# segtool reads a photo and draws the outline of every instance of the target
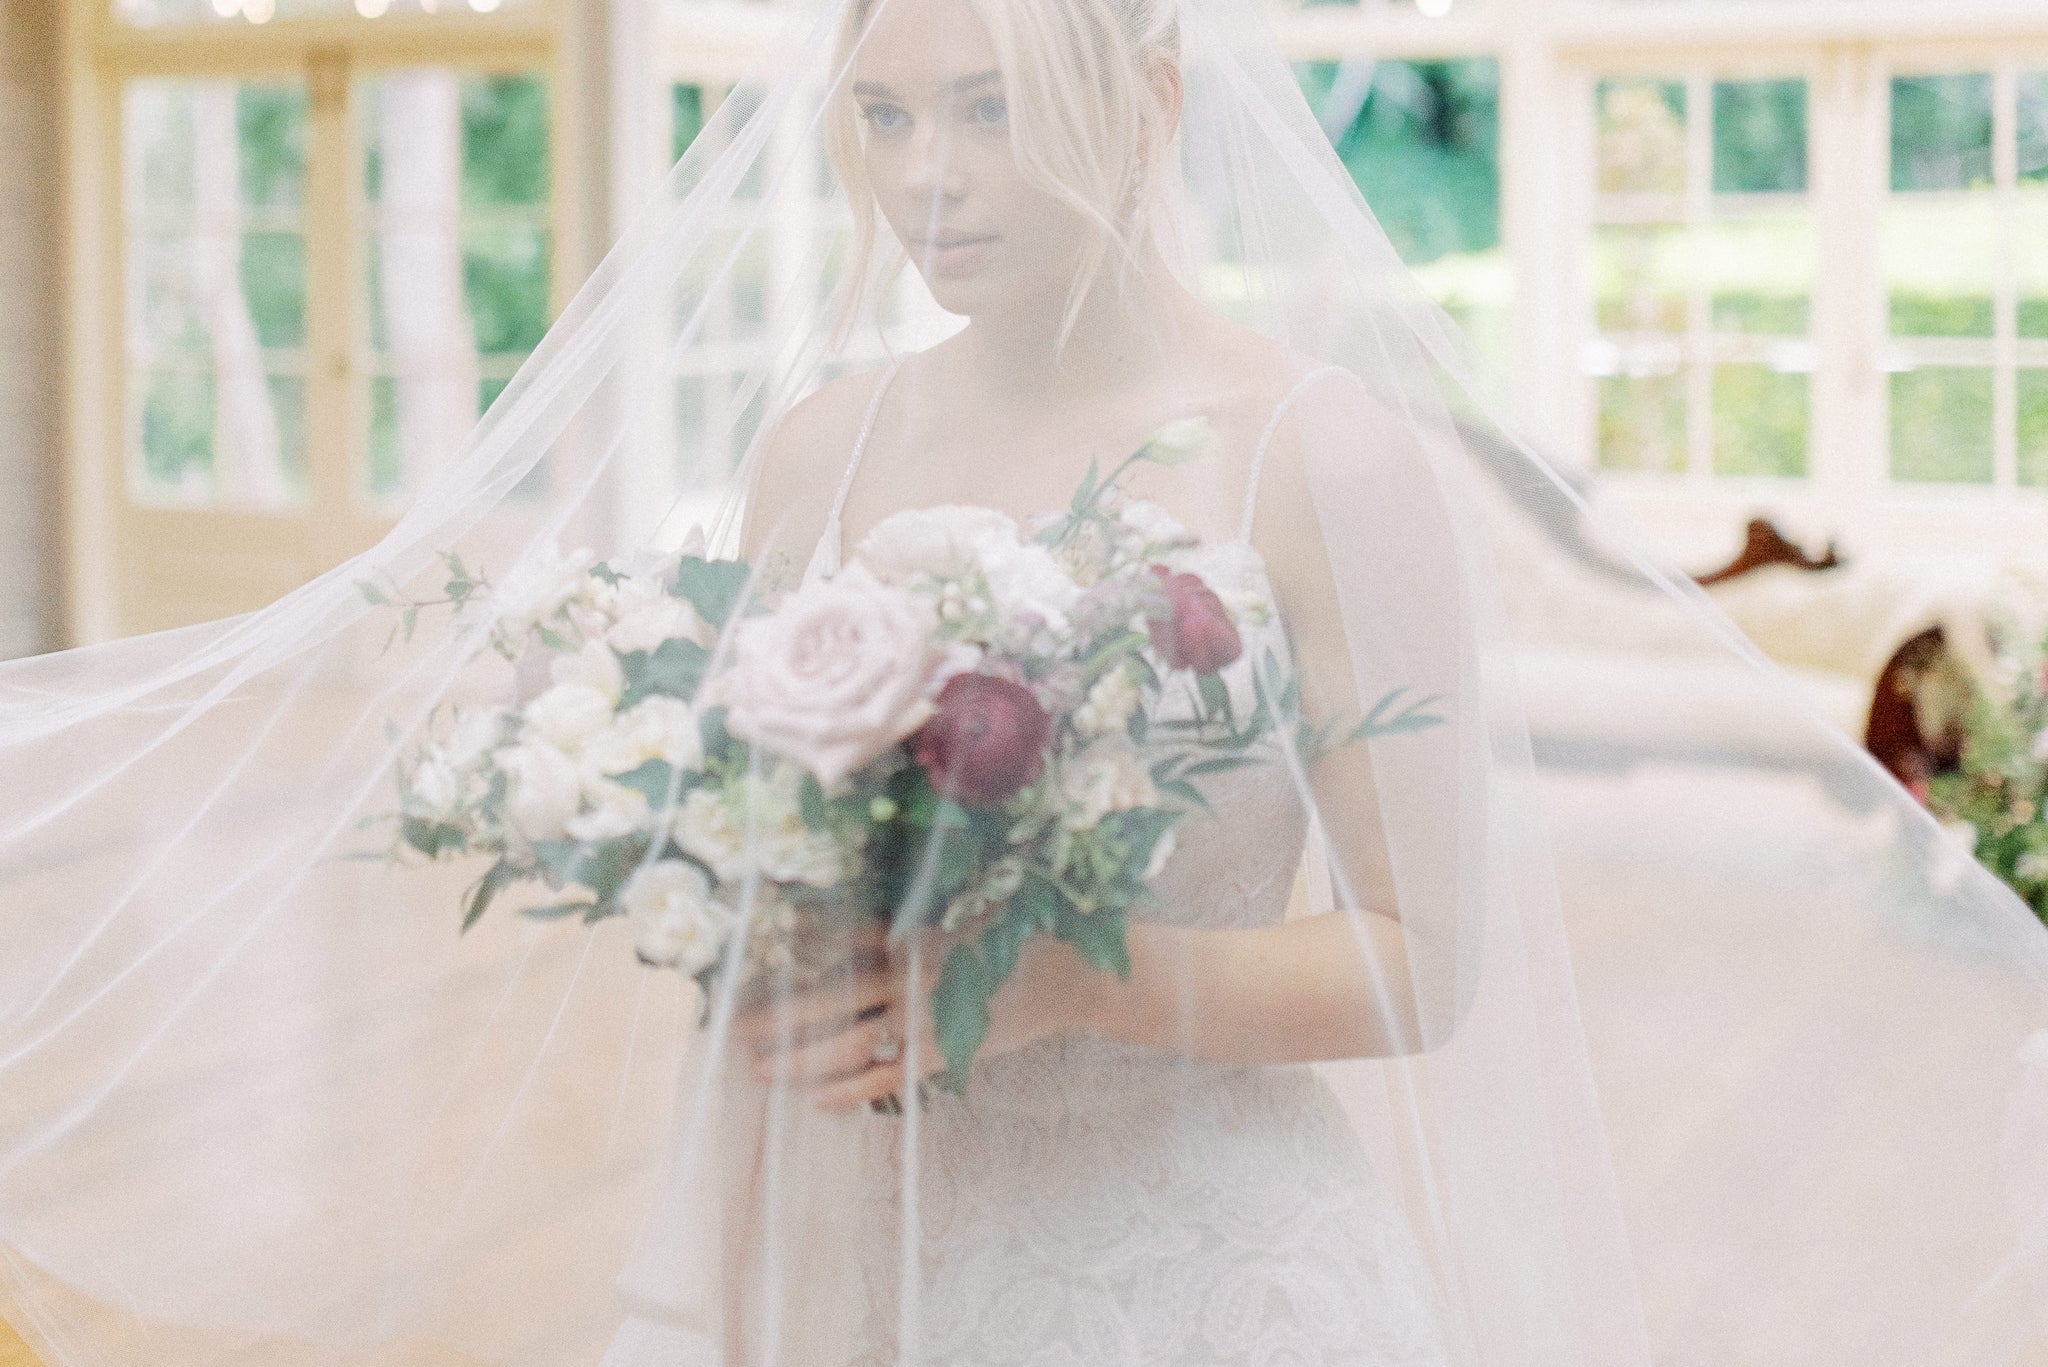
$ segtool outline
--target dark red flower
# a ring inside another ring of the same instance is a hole
[[[970,672],[949,679],[936,698],[936,713],[912,738],[912,754],[940,793],[972,806],[1001,803],[1040,776],[1052,735],[1052,721],[1028,687],[1010,680]]]
[[[1189,668],[1198,673],[1212,673],[1235,661],[1243,651],[1240,635],[1222,601],[1198,576],[1188,573],[1174,574],[1164,566],[1153,565],[1153,573],[1159,577],[1170,614],[1153,617],[1148,625],[1153,646],[1172,668]]]

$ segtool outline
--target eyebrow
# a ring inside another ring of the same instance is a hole
[[[1001,81],[1000,70],[990,69],[960,77],[945,84],[942,89],[952,93],[960,93],[970,89]],[[893,97],[895,92],[886,84],[870,81],[862,81],[854,83],[852,90],[856,96],[872,98],[884,98]]]

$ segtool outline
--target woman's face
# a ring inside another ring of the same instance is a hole
[[[970,317],[988,310],[1062,306],[1094,229],[1084,217],[1026,180],[1013,153],[1008,103],[993,41],[968,0],[874,0],[874,14],[854,62],[852,93],[864,128],[865,166],[878,208],[943,309]]]

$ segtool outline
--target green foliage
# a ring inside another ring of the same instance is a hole
[[[2039,915],[2048,920],[2048,640],[2006,660],[2006,696],[2001,699],[1985,689],[1975,699],[1967,724],[1967,737],[1959,772],[1936,777],[1929,786],[1929,806],[1949,823],[1967,823],[1976,858],[2012,888]]]
[[[541,76],[530,74],[499,74],[465,78],[461,92],[463,136],[463,203],[477,206],[546,205],[551,193],[550,123],[548,86]]]
[[[1808,187],[1808,107],[1806,82],[1801,79],[1716,82],[1713,91],[1714,192],[1718,193],[1804,193]]]
[[[750,580],[750,569],[744,562],[710,560],[687,555],[680,561],[672,590],[675,595],[688,601],[701,618],[715,628],[722,630],[726,625],[734,608],[746,593]]]
[[[619,704],[621,710],[628,709],[651,696],[666,695],[687,701],[693,698],[710,664],[710,652],[694,642],[678,638],[666,640],[653,652],[629,652],[619,657],[625,685]]]
[[[1930,367],[1891,375],[1891,475],[1897,481],[1987,484],[1993,476],[1993,387],[1991,370],[1981,367]]]
[[[1451,254],[1489,250],[1500,243],[1498,64],[1490,58],[1431,62],[1381,61],[1372,68],[1370,86],[1358,100],[1354,72],[1328,62],[1299,64],[1295,74],[1310,102],[1330,130],[1339,155],[1405,261],[1418,265]]]
[[[1891,186],[1894,191],[1953,190],[1988,184],[1992,177],[1993,87],[1989,73],[1898,76],[1891,83]]]

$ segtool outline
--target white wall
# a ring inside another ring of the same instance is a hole
[[[58,224],[58,41],[56,7],[47,0],[0,0],[0,659],[32,653],[53,645],[57,520],[53,486],[58,449],[60,335],[57,324],[59,253]]]

